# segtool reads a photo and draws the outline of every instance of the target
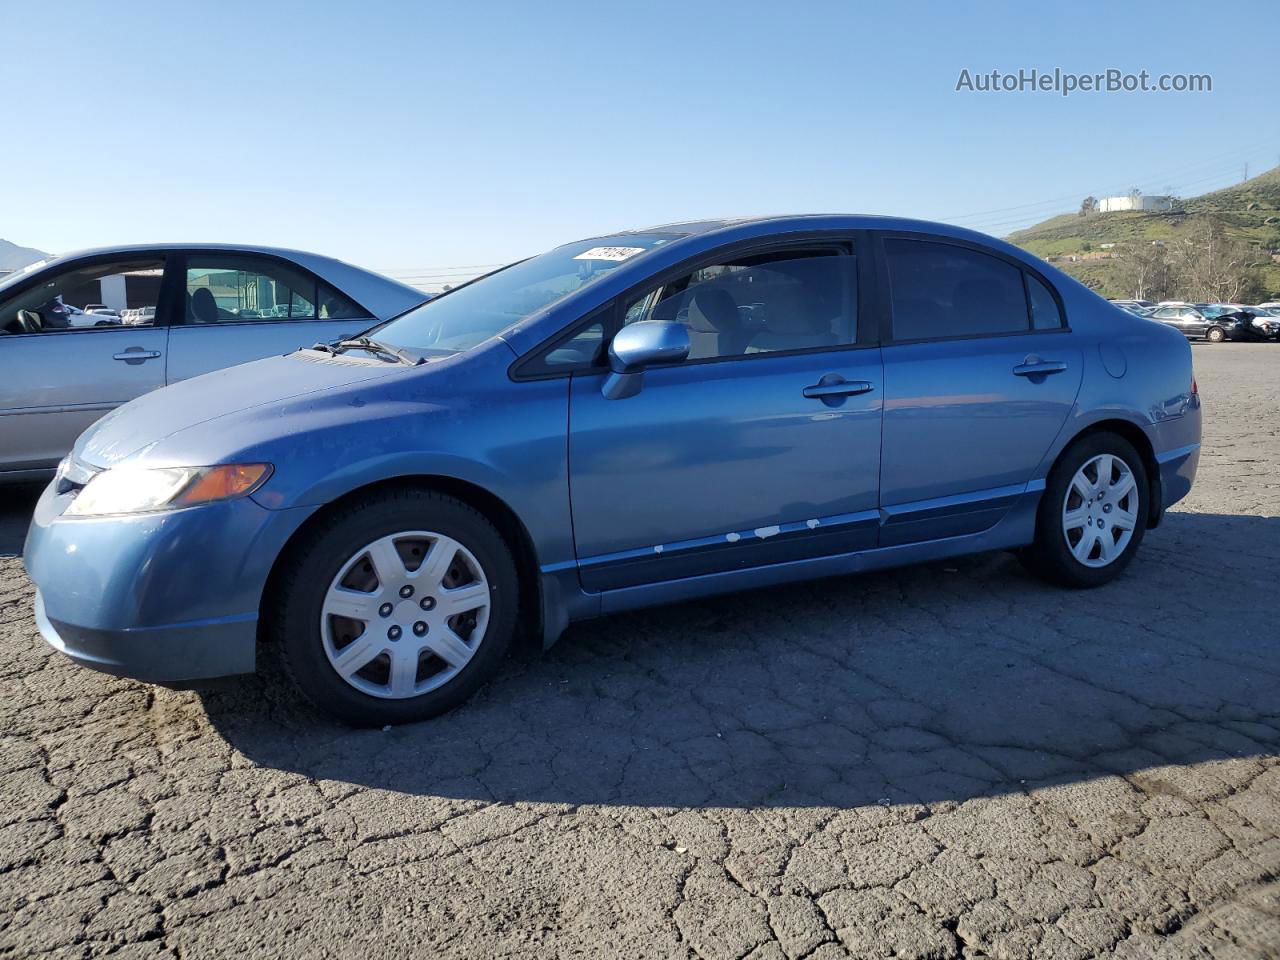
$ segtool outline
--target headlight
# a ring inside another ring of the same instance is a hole
[[[92,478],[66,510],[65,515],[88,516],[137,513],[178,508],[244,496],[258,488],[271,474],[272,465],[259,463],[202,467],[180,467],[148,469],[124,467],[105,470]]]

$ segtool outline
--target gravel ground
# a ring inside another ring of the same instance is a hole
[[[1194,347],[1207,422],[1198,487],[1147,540],[1126,577],[1096,592],[1061,592],[1028,579],[1005,554],[808,584],[627,615],[573,628],[546,657],[513,662],[469,705],[440,721],[367,733],[341,728],[298,705],[276,676],[247,678],[201,694],[163,691],[81,670],[45,648],[31,620],[32,591],[17,559],[0,559],[0,956],[312,956],[833,958],[837,957],[1280,957],[1280,590],[1280,347],[1233,344]],[[26,496],[9,491],[0,549],[18,550]]]

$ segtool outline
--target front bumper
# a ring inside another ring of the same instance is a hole
[[[34,611],[37,628],[47,643],[79,664],[102,672],[157,683],[177,683],[252,672],[255,668],[256,616],[244,615],[213,622],[173,624],[161,627],[108,630],[83,627],[50,620],[47,614],[43,595],[37,590]]]
[[[271,568],[288,538],[315,508],[269,511],[248,498],[166,512],[94,518],[62,516],[74,494],[57,494],[52,483],[38,501],[24,550],[24,564],[37,589],[35,617],[42,636],[53,647],[86,667],[150,682],[177,683],[248,672],[255,668],[258,607]]]

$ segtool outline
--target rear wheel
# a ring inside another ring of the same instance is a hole
[[[515,626],[518,588],[515,565],[505,541],[488,520],[466,504],[435,492],[409,489],[373,495],[344,507],[291,551],[269,623],[294,683],[321,709],[356,726],[412,722],[434,716],[459,704],[492,675],[508,649]]]
[[[1226,332],[1220,327],[1210,327],[1206,333],[1206,338],[1209,342],[1216,343],[1223,342],[1226,338]]]
[[[1067,449],[1050,474],[1038,513],[1036,542],[1023,554],[1030,569],[1049,580],[1070,587],[1095,587],[1116,578],[1131,561],[1144,535],[1150,508],[1148,479],[1142,459],[1130,443],[1115,434],[1099,433],[1081,439]]]

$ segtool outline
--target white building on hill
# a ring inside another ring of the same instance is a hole
[[[1160,196],[1136,194],[1103,197],[1099,202],[1099,212],[1131,211],[1166,212],[1173,210],[1172,198],[1168,196]]]

